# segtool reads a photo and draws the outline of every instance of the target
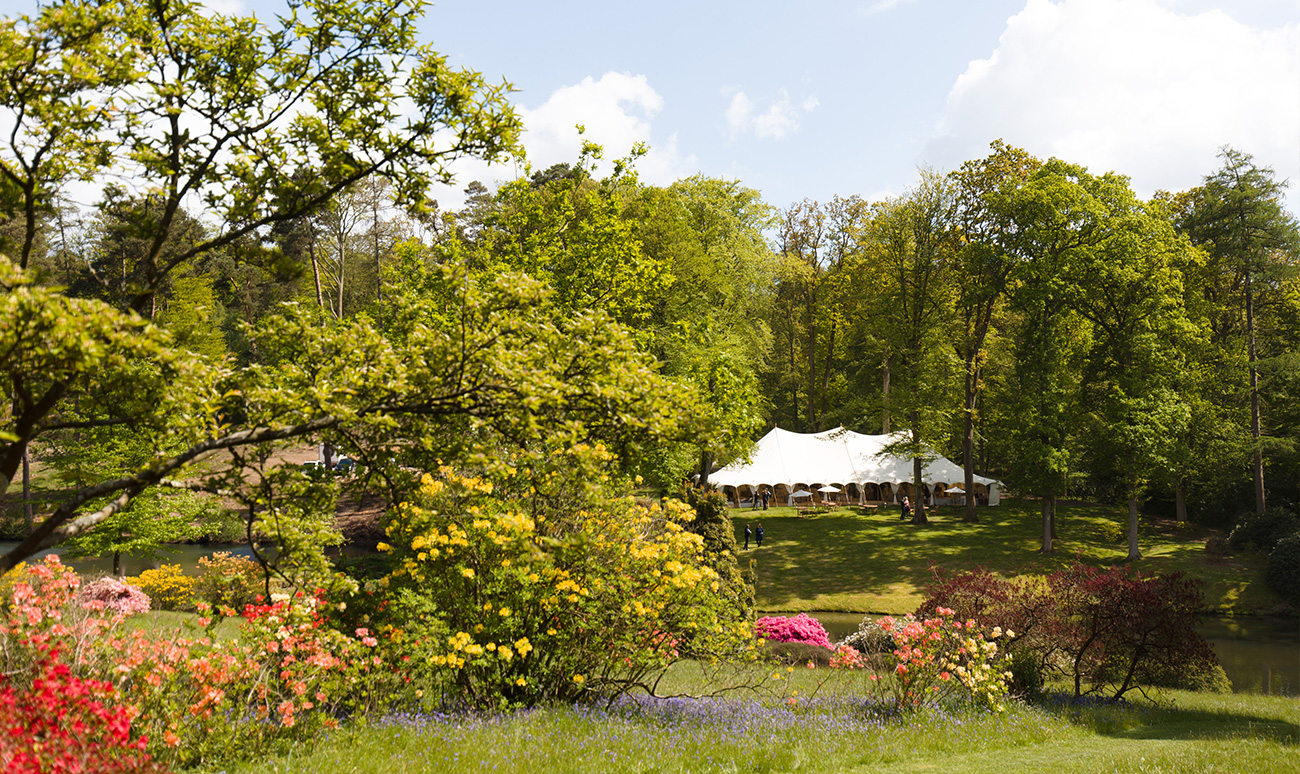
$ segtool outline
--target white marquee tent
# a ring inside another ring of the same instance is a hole
[[[913,467],[911,460],[881,452],[885,445],[897,439],[897,435],[864,435],[843,428],[815,434],[801,434],[774,428],[756,443],[748,463],[737,462],[711,473],[707,483],[720,489],[731,488],[738,498],[742,488],[752,492],[760,487],[772,489],[781,498],[798,487],[812,490],[827,484],[846,489],[861,502],[876,500],[895,502],[900,493],[910,491]],[[962,467],[941,456],[924,465],[922,479],[927,487],[941,492],[963,486],[964,474]],[[976,497],[992,506],[1000,502],[1000,481],[976,475]]]

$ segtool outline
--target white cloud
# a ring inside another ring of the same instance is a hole
[[[658,184],[670,183],[696,163],[694,158],[681,158],[675,134],[662,141],[653,137],[651,120],[664,108],[664,100],[649,84],[646,76],[609,72],[598,80],[588,77],[578,84],[559,88],[537,109],[519,109],[526,130],[523,139],[530,163],[539,170],[556,163],[577,161],[583,138],[603,145],[607,159],[625,157],[637,142],[648,144],[650,150],[636,165],[643,181]],[[585,127],[585,135],[580,137],[575,128],[576,124]]]
[[[1193,186],[1218,167],[1217,148],[1228,143],[1300,185],[1300,29],[1295,22],[1271,30],[1241,24],[1221,10],[1182,14],[1170,0],[1029,0],[1022,11],[1009,19],[997,49],[988,59],[972,61],[950,90],[944,117],[924,159],[945,169],[986,154],[989,141],[999,138],[1044,157],[1053,156],[1083,164],[1097,172],[1113,170],[1130,176],[1139,195],[1150,195],[1155,189],[1180,190]]]
[[[241,0],[205,0],[201,8],[202,12],[210,14],[217,14],[225,16],[230,16],[245,15],[248,13],[245,3]]]
[[[900,6],[910,4],[916,0],[877,0],[866,7],[862,10],[863,15],[872,15],[886,12]]]
[[[784,89],[776,100],[765,100],[766,109],[760,109],[755,101],[742,91],[734,93],[725,113],[729,139],[734,139],[745,134],[751,134],[760,139],[784,139],[797,131],[801,123],[801,115],[815,109],[820,103],[816,97],[809,97],[796,107]]]
[[[611,160],[626,157],[636,143],[645,143],[650,150],[635,163],[640,181],[654,185],[667,185],[696,171],[699,163],[695,156],[681,154],[676,133],[660,139],[653,135],[652,119],[664,108],[664,100],[649,84],[646,76],[609,72],[597,80],[589,76],[577,84],[556,89],[541,106],[531,109],[515,104],[525,129],[522,138],[528,163],[536,172],[555,164],[577,162],[583,139],[602,145],[605,161],[597,166],[598,173],[608,173]],[[463,187],[476,180],[494,189],[499,182],[526,174],[523,165],[513,163],[489,165],[477,159],[465,158],[452,164],[457,183],[451,188],[439,187],[436,197],[442,210],[455,209],[463,204]],[[576,125],[584,126],[585,134],[578,135]]]

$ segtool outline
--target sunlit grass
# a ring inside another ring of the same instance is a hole
[[[190,639],[196,639],[206,636],[205,630],[200,624],[199,616],[194,613],[159,610],[152,610],[143,614],[130,617],[124,622],[129,628],[142,630],[151,636],[180,637]],[[234,639],[238,636],[242,619],[236,617],[219,620],[211,629],[211,635],[220,640]]]
[[[896,714],[851,689],[853,676],[838,672],[794,670],[791,684],[772,691],[772,684],[723,698],[652,700],[636,697],[607,707],[551,707],[504,716],[443,716],[432,714],[393,716],[366,726],[352,726],[325,739],[314,748],[224,769],[231,772],[576,772],[670,772],[869,771],[1056,772],[1295,771],[1300,759],[1300,705],[1291,699],[1170,692],[1156,702],[1078,703],[1063,697],[1034,704],[1011,702],[1003,715],[974,710]],[[705,687],[703,673],[682,672],[679,687]],[[822,693],[807,700],[804,691],[819,683]]]
[[[743,523],[764,523],[764,548],[741,553],[741,563],[752,563],[758,582],[758,605],[764,611],[836,611],[899,613],[914,610],[924,598],[924,588],[932,580],[932,565],[958,571],[985,567],[1002,574],[1047,573],[1077,559],[1095,565],[1127,563],[1127,544],[1106,541],[1106,522],[1123,522],[1128,518],[1125,508],[1095,505],[1063,506],[1058,509],[1058,532],[1052,556],[1041,555],[1041,518],[1037,504],[1005,501],[999,506],[980,509],[981,524],[964,524],[958,508],[942,508],[929,512],[931,524],[919,525],[899,521],[897,508],[883,508],[867,516],[850,509],[804,518],[788,507],[762,511],[737,510],[732,512],[743,545]],[[1208,606],[1221,612],[1254,613],[1269,610],[1277,603],[1262,581],[1266,556],[1245,554],[1213,559],[1204,551],[1204,541],[1175,529],[1160,531],[1145,526],[1139,544],[1143,557],[1136,566],[1148,572],[1184,572],[1203,581]]]

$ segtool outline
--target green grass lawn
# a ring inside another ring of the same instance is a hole
[[[446,717],[414,714],[387,718],[365,726],[351,726],[324,739],[318,746],[259,761],[223,766],[223,771],[352,774],[390,772],[644,772],[961,772],[965,774],[1051,771],[1057,774],[1080,772],[1292,772],[1300,770],[1300,704],[1293,699],[1170,692],[1160,704],[1078,704],[1054,699],[1032,704],[1011,702],[1003,715],[975,710],[894,715],[869,708],[857,695],[856,675],[824,670],[798,670],[781,690],[747,691],[722,699],[650,701],[636,698],[608,707],[549,707],[506,716]]]
[[[766,533],[763,548],[741,553],[741,563],[751,562],[757,577],[758,607],[765,611],[835,611],[896,614],[916,610],[932,577],[932,564],[954,571],[984,567],[1003,575],[1047,573],[1077,558],[1090,564],[1105,565],[1127,562],[1127,546],[1105,541],[1105,523],[1127,523],[1127,511],[1121,507],[1089,505],[1059,506],[1053,556],[1041,555],[1041,519],[1037,503],[1004,502],[999,506],[980,509],[981,524],[965,524],[957,507],[929,510],[930,524],[918,525],[900,521],[898,508],[883,508],[868,516],[849,509],[803,517],[790,508],[776,508],[765,512],[740,509],[732,512],[742,546],[744,524],[762,522]],[[1138,569],[1163,573],[1182,571],[1204,582],[1207,606],[1219,613],[1250,614],[1278,612],[1279,601],[1263,583],[1266,555],[1232,554],[1225,558],[1211,558],[1203,548],[1207,531],[1198,527],[1179,528],[1171,522],[1152,522],[1144,518]]]
[[[220,619],[209,632],[199,625],[199,617],[196,613],[159,610],[152,610],[127,619],[126,624],[129,630],[141,630],[152,637],[165,636],[194,640],[210,635],[217,640],[234,640],[239,636],[242,619],[237,617]]]

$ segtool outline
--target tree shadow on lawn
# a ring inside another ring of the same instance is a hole
[[[1107,518],[1103,508],[1083,509],[1070,520],[1068,539],[1057,538],[1053,555],[1042,556],[1039,515],[1015,507],[981,512],[981,523],[963,523],[959,509],[930,511],[930,523],[922,525],[901,521],[893,508],[868,515],[842,512],[803,517],[791,512],[766,513],[763,518],[750,520],[751,525],[764,520],[766,543],[761,552],[742,555],[755,560],[761,609],[791,609],[796,603],[827,595],[897,596],[899,588],[911,587],[920,596],[933,579],[932,564],[955,572],[985,567],[999,573],[1050,572],[1082,558],[1088,563],[1109,564],[1124,560],[1124,549],[1100,550],[1092,535],[1099,530],[1092,518]],[[743,515],[734,517],[743,542]]]
[[[1117,704],[1094,698],[1086,698],[1077,703],[1070,697],[1061,697],[1056,700],[1033,702],[1036,707],[1076,725],[1090,728],[1101,736],[1137,740],[1184,740],[1193,741],[1262,739],[1293,747],[1300,747],[1300,725],[1280,718],[1222,710],[1166,708],[1121,703]],[[1135,717],[1126,717],[1117,713],[1134,713]]]
[[[909,584],[920,593],[932,580],[931,563],[955,570],[972,569],[979,566],[1012,567],[1034,558],[1035,545],[1028,539],[1008,539],[1013,533],[997,524],[968,524],[939,517],[926,525],[917,525],[883,515],[828,514],[809,519],[797,517],[769,518],[765,526],[768,544],[755,556],[761,607],[780,610],[795,599],[806,599],[823,594],[884,594],[888,588]]]

